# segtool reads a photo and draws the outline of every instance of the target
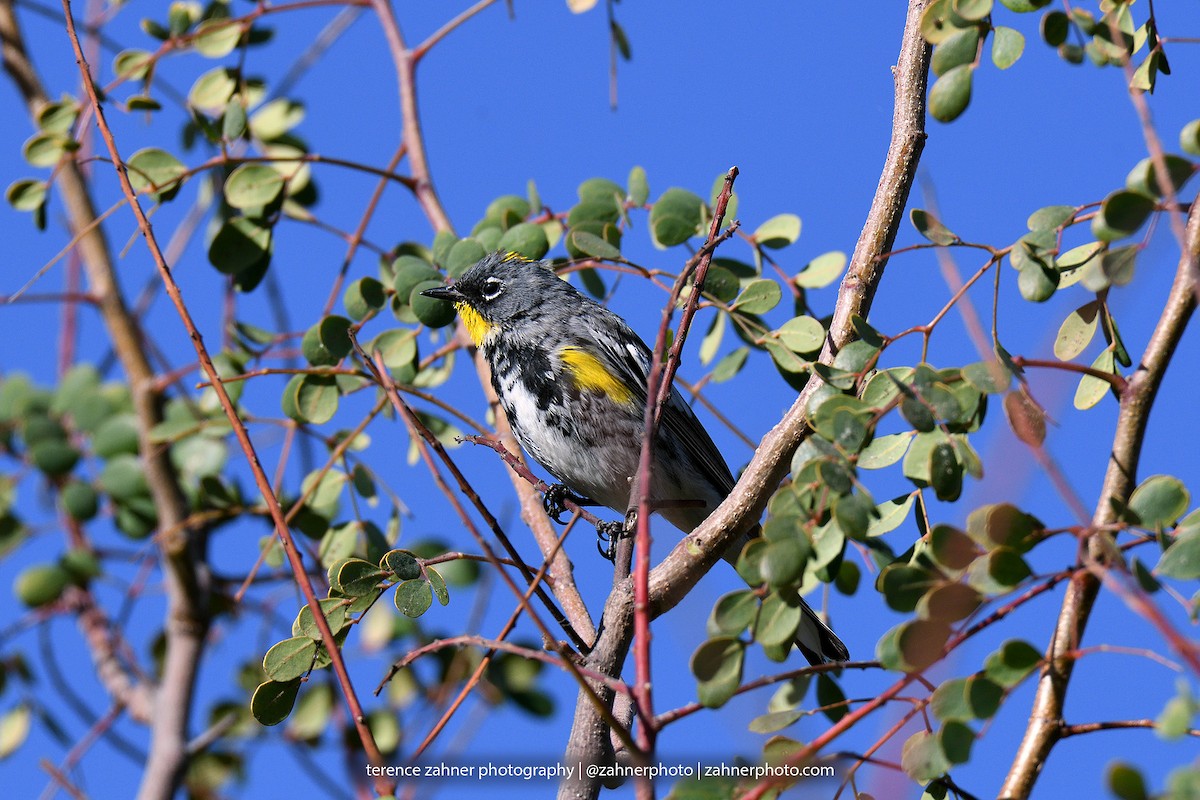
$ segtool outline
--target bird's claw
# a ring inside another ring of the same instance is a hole
[[[578,506],[588,505],[587,499],[576,494],[562,484],[553,484],[543,494],[543,507],[549,517],[559,524],[565,524],[562,515],[568,510],[564,504],[568,501]]]
[[[628,537],[633,529],[628,520],[619,522],[599,522],[596,527],[597,535],[597,548],[603,557],[611,562],[615,562],[616,550],[619,542],[623,539]]]

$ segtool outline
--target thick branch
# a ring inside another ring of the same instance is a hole
[[[919,32],[919,18],[926,4],[921,0],[910,1],[899,61],[895,69],[896,102],[891,143],[873,203],[846,276],[841,285],[828,339],[820,359],[830,364],[837,350],[855,337],[851,319],[855,314],[866,317],[898,229],[924,142],[925,92],[930,49]],[[650,602],[653,615],[664,613],[679,602],[739,534],[757,521],[774,489],[786,474],[793,453],[809,432],[805,407],[820,383],[815,375],[785,416],[765,438],[731,494],[705,522],[685,538],[650,574]],[[618,675],[631,643],[633,602],[631,587],[628,580],[611,593],[604,611],[601,637],[586,663],[589,668],[613,676]],[[601,763],[611,755],[611,746],[598,709],[581,693],[565,762]],[[584,780],[563,783],[559,798],[596,798],[599,784]],[[601,687],[596,691],[611,704],[612,694]]]
[[[1093,527],[1099,529],[1117,521],[1113,500],[1124,506],[1136,484],[1137,469],[1149,416],[1159,386],[1176,347],[1196,306],[1197,288],[1195,263],[1200,256],[1200,202],[1192,205],[1186,229],[1185,244],[1167,300],[1137,370],[1133,373],[1121,398],[1114,439],[1106,473],[1093,516]],[[1063,717],[1066,694],[1075,661],[1070,652],[1078,648],[1102,581],[1095,572],[1081,571],[1069,583],[1041,673],[1026,732],[999,795],[1012,800],[1028,798],[1047,756],[1063,734]],[[1088,545],[1097,556],[1103,531],[1092,534]]]

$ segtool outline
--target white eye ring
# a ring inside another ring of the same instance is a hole
[[[493,301],[503,292],[504,288],[503,282],[496,278],[492,277],[485,280],[484,285],[484,291],[482,296],[485,301]]]

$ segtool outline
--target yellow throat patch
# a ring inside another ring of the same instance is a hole
[[[456,308],[475,346],[480,347],[489,338],[496,333],[497,327],[487,321],[473,308],[465,302],[457,302]]]
[[[562,363],[578,388],[587,391],[597,391],[618,404],[629,404],[633,398],[633,392],[596,357],[577,347],[563,347],[559,352]]]

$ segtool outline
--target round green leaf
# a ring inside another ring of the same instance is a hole
[[[944,753],[936,735],[926,731],[918,731],[904,743],[901,756],[901,765],[905,773],[918,783],[923,784],[938,778],[950,769],[951,764]]]
[[[6,198],[16,211],[34,211],[44,205],[46,193],[47,184],[42,181],[31,179],[22,179],[12,183],[6,191]]]
[[[63,506],[67,513],[75,520],[84,521],[91,519],[96,515],[99,505],[99,500],[96,491],[88,484],[78,481],[71,481],[64,486],[61,495]]]
[[[1039,665],[1042,659],[1042,654],[1027,642],[1015,639],[1006,641],[998,650],[989,655],[985,662],[984,670],[987,678],[1004,688],[1011,688],[1019,683]]]
[[[13,591],[18,600],[28,607],[35,608],[49,604],[57,600],[70,582],[70,574],[58,564],[44,564],[27,567],[18,574],[13,585]]]
[[[113,72],[119,78],[127,80],[140,80],[145,77],[150,66],[153,62],[153,55],[145,50],[129,49],[120,52],[113,59]]]
[[[646,172],[641,166],[636,166],[631,169],[627,182],[629,187],[628,199],[631,204],[636,207],[641,207],[647,202],[649,195],[649,191]]]
[[[1064,44],[1070,31],[1070,21],[1065,13],[1057,10],[1045,13],[1040,24],[1040,29],[1043,40],[1052,47],[1057,47]]]
[[[1190,494],[1185,485],[1177,478],[1167,475],[1154,475],[1144,480],[1134,491],[1129,501],[1129,510],[1136,516],[1139,523],[1148,528],[1167,527],[1184,514],[1190,502]]]
[[[313,665],[317,650],[317,642],[306,636],[297,636],[279,642],[272,646],[264,656],[263,667],[265,674],[274,681],[284,682],[299,678],[309,672]]]
[[[746,589],[729,593],[721,597],[713,607],[709,620],[708,628],[711,635],[737,636],[751,624],[758,610],[759,602],[753,591]]]
[[[1000,0],[1001,4],[1010,10],[1019,13],[1027,13],[1035,11],[1049,4],[1053,0]]]
[[[942,122],[949,122],[960,116],[970,102],[971,96],[972,78],[974,66],[970,64],[963,64],[949,70],[936,81],[930,92],[928,102],[930,114],[936,119]]]
[[[369,344],[366,352],[372,356],[376,352],[380,353],[386,366],[393,371],[400,370],[412,364],[418,354],[415,332],[407,329],[393,329],[381,333]]]
[[[950,722],[945,724],[938,733],[938,741],[948,761],[954,764],[962,764],[968,762],[975,737],[974,732],[962,722]]]
[[[242,164],[235,169],[226,180],[224,189],[226,200],[230,206],[240,209],[255,208],[268,205],[278,197],[284,186],[284,178],[279,172],[269,166],[261,164]]]
[[[263,263],[270,256],[272,248],[272,231],[245,217],[236,217],[228,220],[223,224],[214,237],[209,247],[208,256],[210,263],[220,272],[235,276]]]
[[[127,174],[135,192],[149,194],[164,202],[174,198],[183,184],[177,180],[187,172],[186,167],[170,153],[158,148],[149,147],[135,152],[126,162]]]
[[[1107,775],[1108,785],[1112,792],[1121,800],[1149,800],[1149,795],[1143,776],[1136,768],[1124,762],[1115,762],[1109,766]]]
[[[785,213],[776,216],[762,223],[754,232],[753,238],[760,246],[772,249],[780,249],[794,243],[800,237],[801,229],[801,220],[799,216]]]
[[[99,482],[104,491],[117,500],[129,500],[141,496],[148,496],[149,491],[144,472],[138,458],[128,455],[120,455],[108,460],[99,477]]]
[[[250,704],[251,713],[258,722],[265,726],[274,726],[287,719],[295,703],[301,681],[299,677],[288,681],[268,681],[259,685],[254,692]]]
[[[221,58],[233,51],[241,37],[242,33],[241,23],[237,20],[225,19],[211,19],[202,21],[196,28],[193,44],[197,52],[209,58]]]
[[[1200,156],[1200,118],[1189,122],[1181,129],[1180,136],[1180,143],[1181,149],[1190,154]]]
[[[1194,524],[1180,524],[1170,545],[1162,554],[1155,568],[1155,573],[1160,576],[1182,580],[1195,580],[1200,578],[1200,520],[1194,513],[1189,519],[1197,518]]]
[[[231,69],[224,67],[217,67],[200,76],[193,84],[189,92],[188,101],[195,108],[215,114],[222,113],[229,99],[238,88],[236,73]]]
[[[1025,44],[1024,36],[1015,29],[1003,26],[996,26],[994,30],[994,36],[991,55],[993,63],[1000,69],[1008,69],[1021,57]]]
[[[649,225],[655,243],[663,248],[680,244],[698,233],[703,216],[704,203],[700,197],[689,191],[678,188],[669,188],[654,204],[649,215]]]
[[[1114,241],[1131,236],[1143,225],[1155,207],[1155,201],[1150,197],[1137,192],[1119,190],[1106,197],[1092,222],[1092,233],[1100,241]]]
[[[441,280],[429,280],[417,284],[410,293],[409,300],[413,312],[419,321],[431,328],[439,328],[448,325],[454,321],[456,312],[453,304],[434,298],[425,296],[420,293],[427,289],[445,286]]]
[[[413,289],[418,284],[431,281],[441,282],[441,276],[437,269],[423,259],[409,255],[402,255],[393,261],[392,270],[394,275],[393,286],[398,301],[407,305]]]
[[[30,448],[29,453],[31,460],[36,467],[48,476],[60,476],[69,473],[79,460],[80,454],[72,445],[65,441],[57,440],[46,440],[37,443]]]
[[[840,251],[833,251],[822,254],[810,261],[794,279],[795,285],[805,288],[822,288],[828,285],[838,278],[845,268],[847,261],[847,255]]]
[[[309,374],[302,376],[295,388],[294,403],[297,420],[311,424],[323,424],[331,420],[337,410],[339,399],[339,392],[335,377],[331,375],[317,375]]]
[[[447,273],[452,278],[456,278],[480,260],[486,255],[486,250],[476,239],[466,238],[454,243],[450,248],[444,263]]]
[[[745,646],[743,642],[731,637],[716,637],[703,642],[692,656],[690,663],[691,670],[698,682],[698,694],[701,704],[710,708],[719,708],[733,695],[740,684],[745,655]]]
[[[346,309],[351,318],[360,322],[372,312],[381,308],[387,300],[383,285],[373,277],[364,277],[350,284],[344,293],[343,302]]]
[[[1054,353],[1061,361],[1071,361],[1083,351],[1091,341],[1097,329],[1100,305],[1098,301],[1094,300],[1079,307],[1069,314],[1060,327],[1054,345]]]
[[[782,300],[782,291],[777,282],[769,279],[755,279],[746,285],[733,304],[734,309],[750,314],[763,314],[774,308]]]
[[[496,249],[505,252],[515,252],[528,258],[536,260],[544,257],[549,250],[550,246],[545,230],[538,224],[526,222],[520,222],[507,229],[498,241]]]
[[[955,67],[974,62],[978,54],[981,32],[979,26],[972,26],[957,30],[938,44],[931,59],[931,67],[935,75],[940,76]]]
[[[802,608],[797,598],[786,602],[778,593],[772,593],[763,601],[755,629],[755,638],[765,646],[780,646],[793,642],[802,617]],[[772,543],[772,549],[783,542]]]
[[[418,579],[403,581],[398,585],[394,594],[394,602],[397,609],[406,616],[413,618],[419,617],[429,609],[432,603],[433,595],[431,587],[428,582]]]
[[[620,258],[620,250],[602,238],[584,230],[572,230],[568,237],[568,242],[576,250],[588,256],[599,259],[615,260]]]
[[[922,209],[913,209],[910,213],[910,220],[918,232],[924,237],[935,244],[942,245],[950,245],[960,241],[959,237],[947,228],[931,213]]]
[[[302,340],[302,351],[309,363],[315,366],[332,365],[337,363],[352,351],[352,344],[349,337],[350,321],[344,317],[332,315],[324,318],[306,332]]]

